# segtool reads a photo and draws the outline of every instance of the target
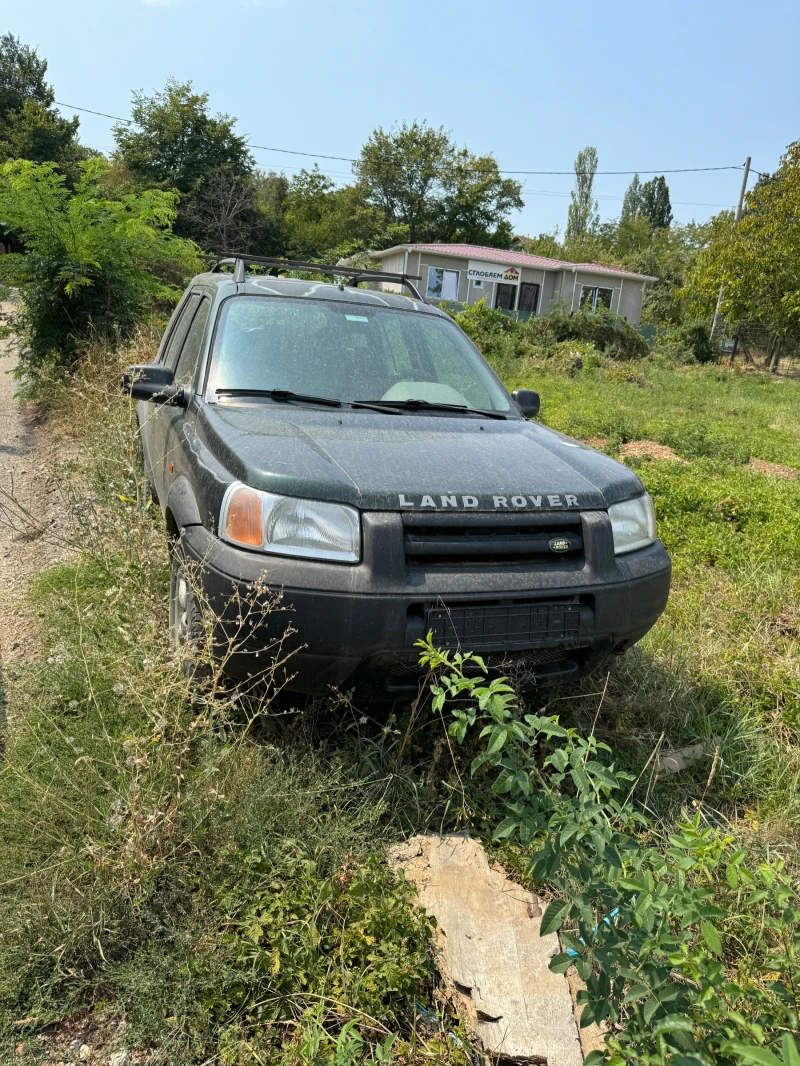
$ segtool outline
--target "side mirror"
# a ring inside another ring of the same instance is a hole
[[[526,418],[532,418],[539,414],[540,408],[540,396],[536,391],[527,389],[517,389],[512,392],[512,397],[517,404],[522,414]]]
[[[130,366],[121,378],[121,390],[135,399],[161,404],[186,405],[183,387],[174,385],[174,373],[170,368],[156,364]]]

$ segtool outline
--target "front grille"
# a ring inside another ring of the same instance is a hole
[[[438,566],[536,563],[562,568],[572,568],[582,563],[584,548],[580,513],[467,514],[461,512],[450,514],[403,514],[405,561],[409,566]]]

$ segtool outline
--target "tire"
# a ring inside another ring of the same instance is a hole
[[[183,556],[177,546],[172,545],[170,555],[169,624],[170,643],[179,651],[183,653],[182,668],[184,675],[191,679],[199,681],[209,679],[212,674],[211,666],[200,658],[199,651],[203,637],[203,627],[200,609]]]

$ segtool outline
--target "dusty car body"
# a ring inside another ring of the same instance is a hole
[[[268,667],[266,650],[289,622],[294,630],[283,650],[295,650],[285,668],[288,686],[310,694],[359,685],[392,698],[416,689],[420,675],[416,642],[431,631],[438,646],[480,653],[497,669],[516,664],[536,683],[576,677],[596,669],[643,637],[666,607],[671,561],[656,536],[652,506],[637,475],[613,459],[526,417],[539,409],[536,393],[508,393],[475,347],[444,312],[412,296],[349,284],[250,274],[242,259],[193,279],[171,320],[154,363],[130,370],[123,387],[137,396],[145,469],[162,507],[173,546],[171,629],[177,643],[189,640],[194,597],[184,569],[193,561],[223,629],[231,620],[231,603],[257,585],[282,592],[282,610],[259,617],[224,667],[238,678],[256,675]]]

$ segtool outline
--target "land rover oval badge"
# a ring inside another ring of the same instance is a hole
[[[554,537],[549,542],[549,547],[551,551],[558,553],[563,553],[571,549],[571,543],[569,539],[562,537]]]

